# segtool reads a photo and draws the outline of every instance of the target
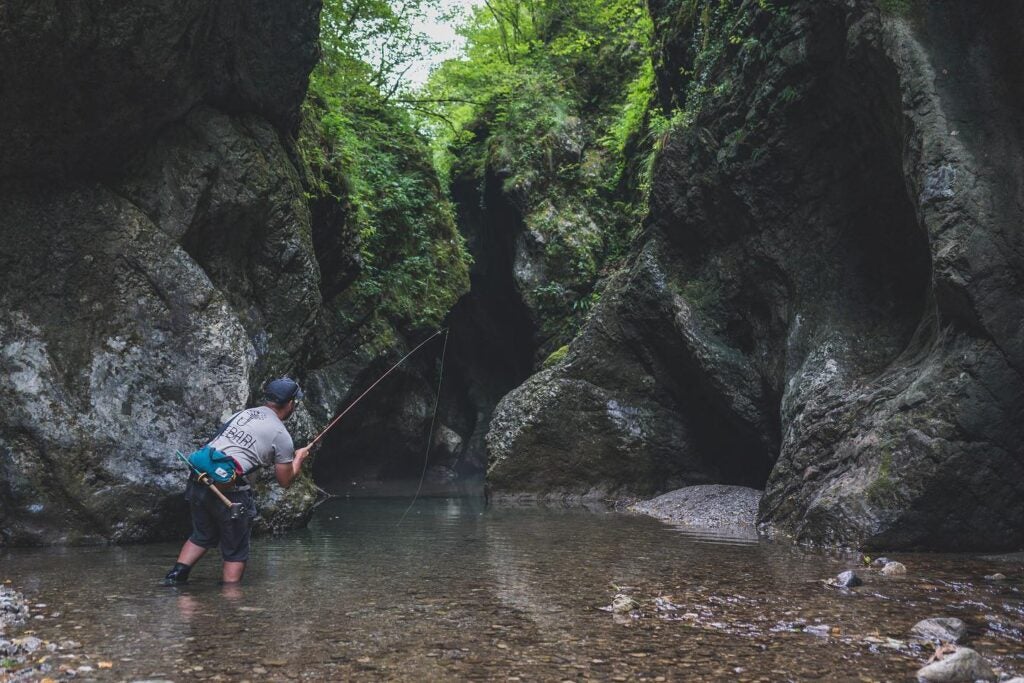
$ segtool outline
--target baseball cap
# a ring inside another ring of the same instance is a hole
[[[284,377],[268,381],[264,388],[264,395],[266,399],[277,404],[283,404],[293,399],[298,400],[303,397],[303,392],[296,381],[288,377]]]

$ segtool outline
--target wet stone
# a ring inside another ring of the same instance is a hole
[[[17,638],[12,641],[14,645],[18,648],[20,652],[31,654],[43,647],[43,641],[38,638],[32,636],[28,636],[23,638]]]
[[[911,635],[921,639],[936,642],[958,642],[966,635],[966,624],[958,618],[950,618],[941,617],[921,620],[911,628]]]
[[[994,573],[996,574],[987,575],[983,578],[990,581],[1001,581],[1006,580],[1007,577],[1001,573]]]
[[[863,583],[862,579],[852,570],[849,570],[842,572],[833,580],[834,584],[841,587],[850,588],[862,585]]]
[[[904,576],[907,572],[906,567],[902,563],[893,561],[894,562],[889,562],[883,566],[881,573],[886,576]]]
[[[956,683],[976,681],[980,680],[989,681],[996,681],[996,675],[982,656],[973,649],[961,647],[951,654],[947,655],[941,659],[925,666],[918,670],[916,676],[921,683]]]

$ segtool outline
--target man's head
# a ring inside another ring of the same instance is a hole
[[[264,388],[264,399],[267,405],[275,410],[280,418],[285,421],[294,411],[297,401],[302,398],[303,393],[297,382],[290,378],[284,377],[268,381]]]

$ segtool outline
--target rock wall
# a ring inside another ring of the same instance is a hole
[[[764,527],[805,541],[889,548],[1013,549],[1024,544],[1024,428],[1019,417],[1024,396],[1021,233],[1024,180],[1020,143],[1022,103],[1020,5],[1005,4],[980,12],[956,2],[899,3],[897,14],[860,2],[791,2],[785,5],[650,2],[659,35],[659,100],[676,111],[655,165],[648,220],[629,265],[618,274],[561,363],[532,377],[498,404],[488,437],[491,483],[501,490],[643,495],[699,482],[765,486],[759,517]]]
[[[184,478],[173,449],[189,450],[215,431],[217,423],[253,398],[267,375],[299,369],[305,340],[318,314],[320,273],[311,238],[310,217],[290,139],[317,51],[319,0],[290,3],[90,3],[87,8],[52,2],[9,2],[0,9],[0,150],[0,261],[7,277],[0,291],[0,373],[6,380],[6,408],[0,416],[0,544],[142,540],[180,533],[187,518],[180,495]],[[286,493],[265,497],[262,520],[266,526],[289,526],[303,521],[315,496],[306,480]]]

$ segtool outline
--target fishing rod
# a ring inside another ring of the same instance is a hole
[[[381,382],[404,362],[421,348],[433,339],[441,334],[445,334],[445,345],[447,345],[447,335],[450,328],[441,328],[431,336],[424,340],[393,365],[380,377],[363,392],[324,428],[306,447],[311,448],[351,410],[361,400]]]

